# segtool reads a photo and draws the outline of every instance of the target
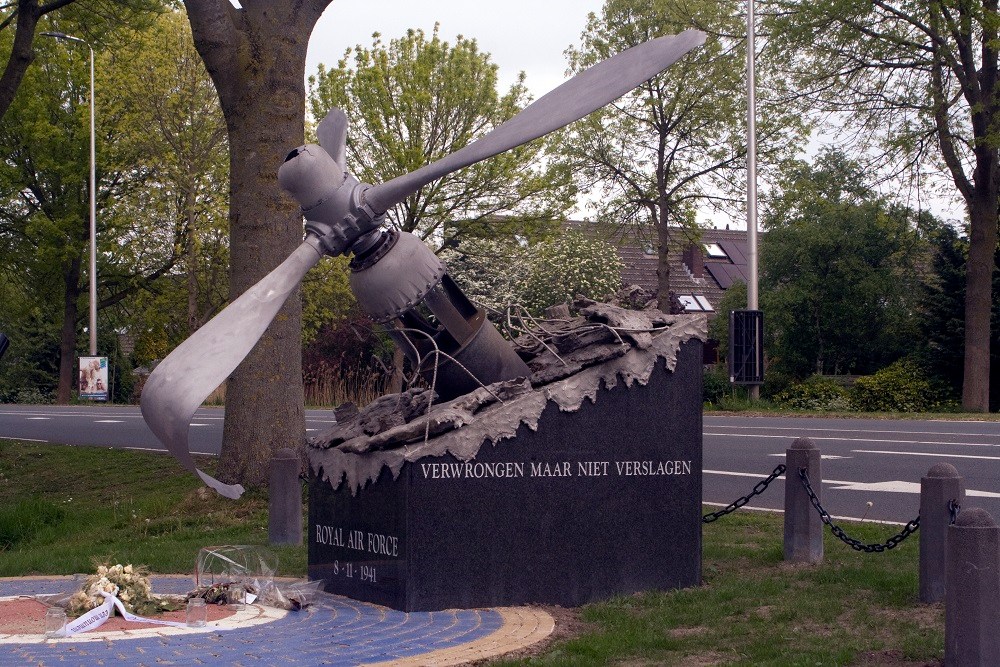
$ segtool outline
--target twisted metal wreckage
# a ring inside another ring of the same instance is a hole
[[[512,437],[521,422],[533,427],[549,399],[566,412],[577,409],[585,397],[594,398],[601,382],[612,388],[620,375],[626,386],[635,381],[645,383],[659,357],[672,364],[681,341],[704,336],[704,321],[685,316],[673,317],[651,310],[640,312],[592,302],[582,304],[582,319],[530,334],[539,345],[535,353],[517,352],[487,320],[485,311],[466,298],[434,254],[414,235],[382,227],[387,210],[433,180],[552,132],[599,109],[660,73],[691,49],[704,43],[705,33],[689,29],[681,34],[654,39],[604,60],[567,81],[482,138],[440,160],[379,185],[362,184],[346,170],[347,117],[336,108],[317,127],[320,145],[304,145],[291,152],[278,172],[279,183],[300,203],[305,220],[305,240],[285,261],[169,354],[150,375],[142,393],[141,412],[152,431],[181,463],[224,497],[239,498],[244,487],[224,484],[197,468],[188,448],[188,428],[195,410],[236,368],[253,347],[292,291],[323,255],[353,254],[350,284],[361,306],[380,322],[445,403],[431,409],[432,391],[414,390],[375,401],[396,401],[412,418],[396,420],[387,427],[374,426],[375,403],[352,419],[347,417],[311,451],[312,466],[337,485],[345,474],[353,490],[376,476],[384,464],[397,472],[405,459],[448,451],[461,460],[471,459],[484,441]],[[593,336],[589,343],[559,356],[559,347],[582,332]],[[380,454],[362,459],[358,454],[377,450]],[[412,449],[413,434],[423,445]]]

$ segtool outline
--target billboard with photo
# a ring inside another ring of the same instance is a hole
[[[78,390],[80,398],[101,401],[108,401],[108,357],[80,357]]]

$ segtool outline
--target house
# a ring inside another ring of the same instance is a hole
[[[747,237],[746,230],[701,228],[699,241],[671,251],[669,258],[671,287],[688,312],[716,312],[725,290],[738,282],[746,283],[749,275]],[[622,265],[622,280],[625,285],[635,284],[655,293],[657,285],[657,255],[655,230],[644,236],[632,228],[611,229],[589,222],[567,221],[568,228],[599,236],[616,246]]]

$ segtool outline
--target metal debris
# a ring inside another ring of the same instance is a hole
[[[561,411],[574,412],[587,399],[595,403],[599,389],[647,382],[659,359],[665,360],[668,371],[674,368],[680,344],[691,339],[706,340],[707,320],[703,315],[668,315],[652,308],[636,310],[625,307],[645,297],[625,290],[608,304],[579,298],[573,304],[578,316],[540,321],[530,335],[521,336],[516,342],[518,352],[533,373],[527,378],[495,383],[438,405],[431,390],[414,387],[402,393],[383,396],[364,407],[343,406],[337,410],[338,423],[327,432],[310,440],[307,450],[311,469],[336,488],[345,481],[353,493],[376,479],[386,466],[395,478],[405,462],[425,457],[450,454],[462,461],[473,460],[483,444],[513,437],[522,424],[534,430],[547,403],[555,402]]]

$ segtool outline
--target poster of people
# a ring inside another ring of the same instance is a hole
[[[80,357],[79,384],[79,398],[103,401],[108,401],[108,357]]]

